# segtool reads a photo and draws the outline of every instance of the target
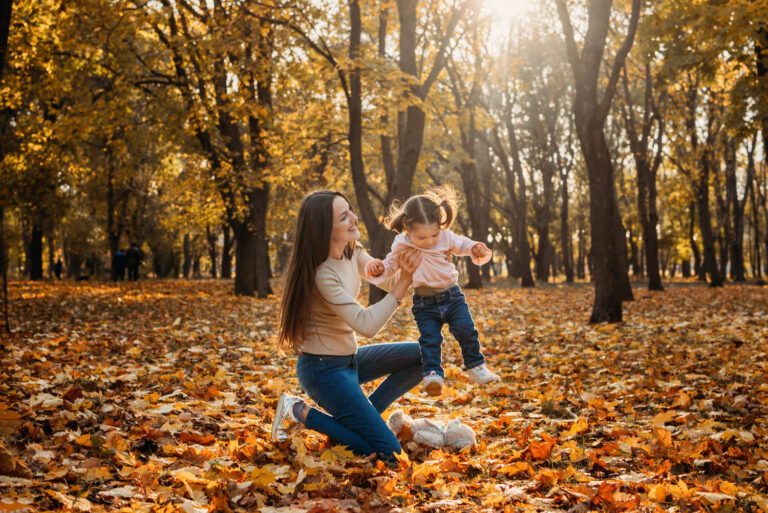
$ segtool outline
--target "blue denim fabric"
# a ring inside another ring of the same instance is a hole
[[[362,346],[355,355],[342,356],[302,354],[298,356],[296,371],[301,388],[327,413],[311,408],[305,420],[306,427],[324,434],[338,444],[345,445],[358,454],[365,455],[376,453],[380,459],[391,460],[394,454],[402,451],[399,442],[380,415],[390,404],[417,385],[422,380],[422,368],[419,346],[415,343],[391,343]],[[384,376],[388,377],[367,398],[359,385]]]
[[[444,378],[444,371],[441,365],[441,354],[443,337],[441,331],[444,324],[448,324],[449,330],[459,343],[461,350],[465,369],[470,369],[482,365],[485,361],[480,349],[477,331],[460,287],[456,285],[434,296],[426,296],[414,295],[412,311],[420,333],[419,342],[425,376],[434,371]]]

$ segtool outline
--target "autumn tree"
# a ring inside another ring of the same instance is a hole
[[[663,145],[664,123],[662,111],[664,99],[664,92],[655,87],[650,58],[645,56],[645,60],[632,75],[633,79],[630,83],[629,60],[625,65],[622,74],[622,80],[624,97],[620,107],[631,152],[635,163],[637,194],[637,209],[642,230],[645,264],[649,290],[663,290],[659,268],[658,249],[657,176],[658,170],[662,162],[664,149]]]
[[[186,130],[199,143],[199,151],[207,161],[208,172],[222,197],[227,219],[236,236],[235,294],[265,296],[269,295],[269,262],[266,232],[267,211],[271,188],[269,181],[269,144],[267,135],[272,127],[275,32],[269,24],[251,15],[263,7],[254,2],[237,5],[231,2],[219,2],[209,5],[164,0],[157,5],[135,4],[137,29],[154,37],[158,44],[150,47],[133,49],[137,59],[144,67],[144,76],[137,79],[138,83],[148,83],[173,89],[180,99],[169,107],[183,109]]]
[[[588,26],[581,51],[578,46],[567,5],[564,0],[557,0],[556,4],[564,34],[567,53],[574,77],[575,94],[573,104],[576,129],[589,174],[590,198],[590,218],[595,276],[595,297],[590,322],[618,322],[622,320],[622,301],[629,299],[625,285],[628,281],[625,264],[622,259],[624,238],[619,217],[614,180],[614,173],[603,129],[616,89],[621,69],[633,43],[638,23],[641,4],[640,0],[633,0],[626,36],[613,61],[605,89],[601,92],[598,85],[609,28],[612,9],[612,0],[590,1],[587,8]]]
[[[3,282],[3,293],[4,325],[6,331],[10,331],[8,316],[7,269],[7,252],[5,238],[5,211],[4,198],[0,197],[0,272]],[[7,45],[13,6],[13,0],[3,0],[0,4],[0,85],[2,82],[7,53]],[[7,140],[8,125],[10,120],[6,109],[0,110],[0,146],[0,165],[2,165],[6,153],[3,141]]]

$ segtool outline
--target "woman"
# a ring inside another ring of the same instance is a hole
[[[392,462],[401,449],[399,442],[382,418],[381,413],[395,400],[418,384],[423,376],[418,343],[377,344],[358,347],[355,332],[372,338],[389,319],[410,287],[413,273],[420,263],[420,256],[415,250],[402,255],[400,263],[401,272],[381,287],[390,291],[381,301],[367,308],[362,307],[356,300],[365,266],[372,259],[357,243],[360,236],[356,217],[347,200],[340,192],[318,191],[305,197],[299,210],[294,246],[288,269],[279,320],[279,348],[288,345],[299,354],[296,368],[300,386],[327,414],[306,404],[298,398],[283,393],[277,404],[272,430],[272,440],[286,437],[280,427],[287,416],[311,429],[325,434],[335,442],[347,446],[358,454],[374,454],[386,462]],[[368,398],[359,384],[388,376]]]

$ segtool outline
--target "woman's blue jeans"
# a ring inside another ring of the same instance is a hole
[[[363,455],[376,453],[380,459],[390,460],[401,451],[399,442],[380,415],[390,404],[417,385],[422,380],[422,367],[419,345],[415,343],[395,343],[361,346],[355,355],[341,356],[300,354],[297,361],[297,377],[302,388],[327,414],[313,408],[309,411],[305,421],[306,427],[324,434],[336,443],[347,446],[356,453]],[[384,376],[388,376],[369,397],[365,395],[360,385]]]

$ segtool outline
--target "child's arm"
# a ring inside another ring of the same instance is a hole
[[[463,236],[458,235],[449,230],[445,231],[450,238],[450,248],[451,252],[459,256],[469,256],[474,264],[479,266],[483,265],[492,259],[492,252],[484,243],[475,241]]]
[[[379,276],[383,273],[385,269],[383,263],[380,259],[373,259],[365,265],[365,274],[366,278],[369,278]]]
[[[365,267],[365,274],[367,281],[375,285],[380,285],[388,278],[396,274],[399,269],[399,256],[401,252],[397,243],[393,243],[392,249],[387,255],[384,260],[372,259]]]

